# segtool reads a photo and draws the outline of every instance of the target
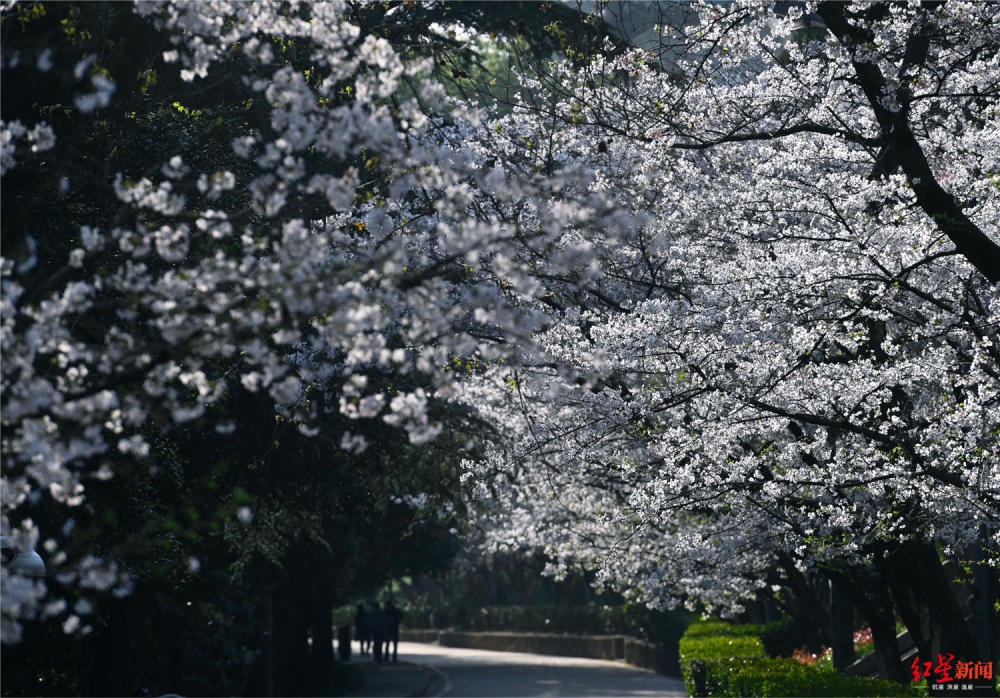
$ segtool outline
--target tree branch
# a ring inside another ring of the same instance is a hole
[[[877,64],[852,60],[855,73],[882,130],[884,142],[890,152],[886,157],[897,162],[905,174],[914,192],[918,204],[942,232],[949,237],[963,256],[993,284],[1000,282],[1000,246],[989,238],[965,213],[954,197],[941,187],[930,168],[925,155],[908,121],[908,102],[905,95],[895,95],[903,98],[903,108],[896,112],[890,111],[881,102],[887,95],[887,82]],[[822,2],[817,10],[832,33],[850,50],[857,46],[875,42],[871,31],[851,24],[845,16],[846,6],[838,2]],[[912,61],[926,54],[925,38],[916,37],[909,42],[906,58]]]
[[[799,133],[816,133],[824,135],[838,136],[855,143],[868,147],[877,147],[880,143],[879,139],[861,136],[849,131],[812,123],[802,123],[794,126],[768,131],[729,135],[713,140],[694,143],[674,143],[670,147],[678,149],[704,150],[724,143],[769,140]]]

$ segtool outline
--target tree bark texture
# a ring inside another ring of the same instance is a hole
[[[952,654],[958,659],[973,660],[977,655],[973,637],[942,566],[939,555],[933,545],[924,541],[910,539],[883,557],[876,555],[878,567],[892,593],[896,606],[922,657],[930,660],[940,655]]]

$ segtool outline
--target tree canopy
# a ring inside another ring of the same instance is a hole
[[[825,574],[847,587],[891,657],[894,603],[925,654],[944,643],[959,653],[974,653],[970,631],[939,598],[941,556],[994,567],[1000,560],[1000,290],[998,6],[987,3],[651,3],[660,16],[638,46],[608,8],[558,4],[310,3],[282,1],[3,6],[3,532],[21,547],[40,547],[61,586],[128,591],[133,573],[111,546],[85,554],[72,542],[92,496],[122,476],[144,483],[169,463],[193,463],[183,490],[197,499],[215,481],[235,570],[302,537],[330,552],[341,519],[329,513],[361,498],[418,537],[421,520],[447,530],[461,511],[457,464],[495,547],[538,547],[553,557],[555,575],[570,564],[598,570],[602,581],[652,606],[686,603],[733,612],[764,594],[804,593],[803,575]],[[3,637],[16,640],[26,619],[58,616],[70,632],[88,625],[38,581],[5,569]]]
[[[497,546],[537,545],[567,564],[598,568],[609,583],[651,604],[700,603],[732,612],[770,592],[799,587],[803,572],[817,569],[845,583],[870,618],[883,608],[891,617],[872,626],[895,647],[891,606],[878,584],[888,584],[923,655],[939,642],[973,654],[967,629],[940,630],[957,608],[934,608],[929,630],[916,621],[932,596],[950,597],[941,574],[926,571],[939,554],[995,567],[998,553],[998,422],[997,286],[1000,263],[994,135],[998,121],[995,6],[819,3],[809,18],[800,7],[705,3],[686,13],[666,4],[658,53],[644,47],[580,64],[550,63],[529,75],[534,99],[516,99],[512,114],[496,121],[482,155],[557,171],[565,161],[586,161],[592,172],[589,188],[613,197],[640,225],[591,233],[566,227],[562,245],[586,250],[586,264],[570,273],[545,267],[549,254],[536,257],[548,294],[533,298],[551,320],[534,338],[541,346],[513,366],[493,367],[462,386],[468,405],[486,404],[508,435],[491,456],[471,466],[495,505],[488,509]],[[914,575],[935,581],[937,591],[915,589]]]

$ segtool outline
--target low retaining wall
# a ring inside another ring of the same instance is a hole
[[[555,655],[585,657],[597,659],[619,659],[618,650],[623,650],[624,638],[620,636],[592,636],[537,633],[439,631],[438,636],[438,643],[444,646]]]
[[[680,676],[678,648],[658,643],[652,643],[626,636],[624,644],[624,658],[626,662],[634,666],[651,670],[658,673],[676,676]]]
[[[400,630],[400,639],[406,641],[432,643],[436,642],[443,646],[500,651],[525,652],[550,655],[571,656],[610,660],[623,659],[631,665],[665,674],[680,675],[677,650],[664,645],[619,635],[595,636],[539,633],[439,631],[438,630]]]
[[[435,630],[407,629],[400,629],[400,640],[408,642],[437,643],[439,631]]]

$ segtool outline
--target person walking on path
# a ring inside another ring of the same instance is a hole
[[[389,642],[393,645],[392,659],[393,663],[398,661],[398,649],[400,628],[400,624],[403,614],[390,599],[386,603],[384,612],[388,621],[388,631],[385,650],[387,659],[389,652]]]
[[[362,657],[366,656],[369,649],[371,649],[371,641],[370,614],[362,603],[358,603],[356,608],[355,627],[356,634],[360,647],[360,653]]]
[[[383,653],[387,648],[387,640],[389,629],[389,617],[385,611],[381,609],[378,603],[374,603],[373,610],[368,616],[369,626],[373,643],[372,650],[374,659],[376,663],[381,663],[383,658]]]

